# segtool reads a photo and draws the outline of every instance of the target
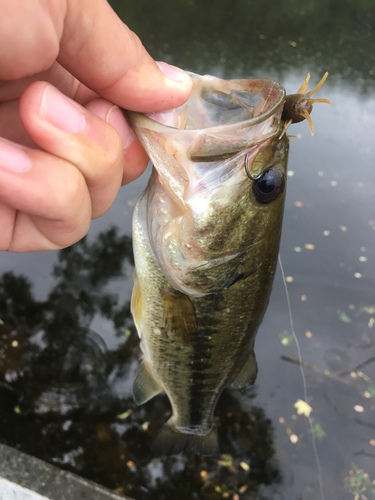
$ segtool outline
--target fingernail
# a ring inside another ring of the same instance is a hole
[[[0,168],[7,171],[14,172],[25,172],[31,168],[31,161],[29,157],[19,145],[7,140],[3,138],[0,138]]]
[[[41,112],[44,116],[43,117],[53,125],[62,130],[72,133],[77,133],[83,130],[86,125],[86,120],[84,115],[76,104],[52,86],[49,85],[45,88],[42,100]]]
[[[106,122],[113,126],[116,129],[120,136],[122,141],[123,147],[124,148],[128,147],[133,141],[135,137],[135,135],[125,115],[123,114],[118,106],[114,105],[109,110],[106,117]]]
[[[186,72],[174,66],[168,64],[164,62],[156,62],[156,63],[161,71],[170,79],[178,83],[186,84],[190,84],[191,78]]]

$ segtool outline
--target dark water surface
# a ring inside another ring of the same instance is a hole
[[[221,459],[193,457],[152,458],[148,448],[153,435],[171,413],[166,396],[159,396],[138,409],[131,398],[131,382],[139,354],[138,341],[128,307],[132,286],[131,218],[133,207],[147,181],[148,174],[122,190],[110,212],[92,225],[87,239],[61,252],[0,255],[0,441],[141,500],[168,499],[220,499],[321,500],[318,474],[308,419],[293,405],[304,396],[296,344],[291,337],[288,307],[280,272],[276,276],[272,298],[255,344],[260,374],[252,392],[225,391],[216,411],[222,455]],[[375,268],[375,2],[369,0],[335,1],[174,1],[115,1],[111,2],[154,57],[199,73],[207,73],[226,78],[267,77],[282,83],[289,94],[298,89],[309,70],[313,87],[327,69],[331,74],[317,97],[329,98],[335,106],[317,105],[312,115],[316,133],[312,139],[306,121],[293,127],[291,133],[298,134],[290,151],[288,189],[281,252],[290,298],[295,331],[300,343],[313,426],[326,500],[375,499]]]

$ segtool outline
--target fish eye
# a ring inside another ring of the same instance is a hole
[[[282,173],[279,169],[274,167],[275,168],[270,168],[263,172],[261,176],[255,180],[254,180],[252,188],[253,189],[253,193],[257,201],[263,204],[267,204],[271,202],[277,198],[284,190],[284,179]]]

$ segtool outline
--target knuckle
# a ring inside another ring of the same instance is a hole
[[[95,183],[105,181],[107,184],[109,179],[113,180],[121,177],[124,159],[122,144],[121,138],[115,129],[111,126],[107,125],[105,134],[103,134],[103,139],[100,145],[100,149],[96,157],[96,167],[92,171]]]
[[[71,168],[61,181],[60,185],[54,191],[54,196],[50,198],[51,209],[57,217],[66,220],[74,218],[79,210],[82,210],[82,205],[87,203],[87,187],[83,177],[79,171],[75,168]]]

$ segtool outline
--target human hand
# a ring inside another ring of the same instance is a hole
[[[0,53],[0,249],[19,252],[63,248],[79,240],[87,232],[91,219],[103,215],[112,204],[121,185],[134,180],[145,170],[148,158],[119,107],[144,112],[161,111],[179,106],[189,98],[192,84],[187,74],[164,63],[157,65],[143,47],[137,36],[122,23],[105,0],[11,0],[0,0],[0,46],[4,48]]]

